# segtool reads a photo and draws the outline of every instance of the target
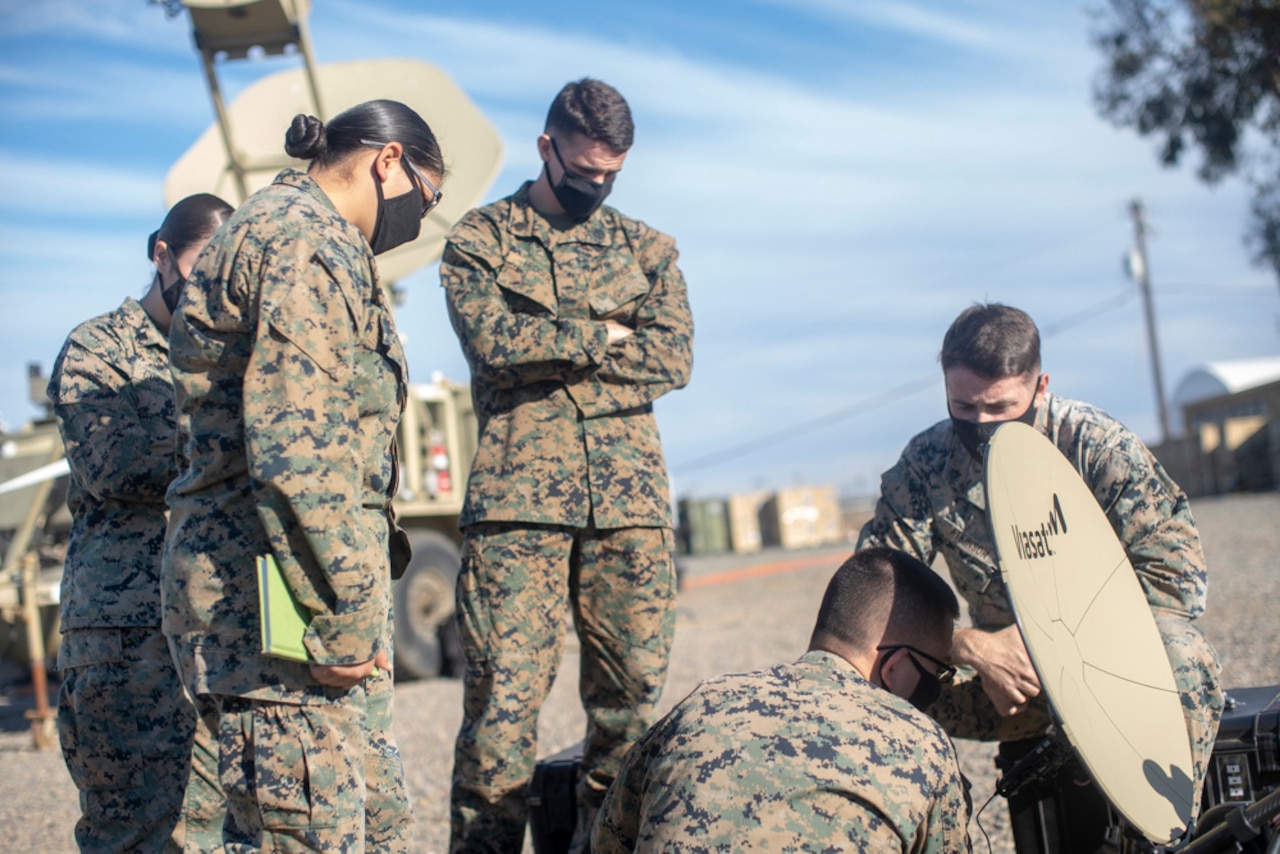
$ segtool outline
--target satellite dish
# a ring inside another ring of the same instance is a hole
[[[1066,736],[1097,785],[1131,825],[1155,843],[1168,843],[1182,836],[1191,821],[1194,798],[1193,763],[1178,690],[1159,630],[1128,558],[1100,505],[1068,460],[1042,433],[1027,425],[1012,421],[996,429],[986,460],[986,495],[999,566],[1010,593],[1015,617],[1044,690]]]
[[[502,138],[477,107],[442,70],[425,62],[403,59],[378,59],[315,66],[316,81],[327,118],[365,101],[384,98],[399,101],[414,109],[428,122],[440,142],[448,172],[442,203],[427,216],[418,239],[378,257],[378,270],[385,283],[396,281],[440,258],[448,229],[466,212],[480,202],[500,170],[503,155]],[[276,72],[249,85],[226,110],[229,135],[249,194],[269,184],[280,170],[289,166],[306,169],[306,162],[291,159],[282,151],[285,132],[296,113],[317,114],[305,67]],[[238,206],[244,199],[218,123],[211,125],[169,171],[164,188],[166,208],[191,193],[211,192]]]

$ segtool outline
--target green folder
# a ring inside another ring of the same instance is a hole
[[[291,593],[273,554],[256,558],[260,613],[261,642],[263,654],[306,663],[310,658],[303,642],[304,636],[310,620],[310,615]]]

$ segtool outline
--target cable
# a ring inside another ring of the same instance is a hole
[[[725,462],[780,443],[896,402],[935,385],[937,380],[936,373],[911,380],[865,400],[751,440],[691,460],[673,467],[673,472],[681,476]],[[1126,303],[1134,297],[1135,292],[1130,290],[1100,302],[1068,316],[1042,329],[1041,338],[1049,337],[1091,320]]]
[[[998,793],[994,792],[979,809],[974,816],[974,822],[982,833],[987,845],[989,854],[992,854],[992,843],[988,833],[981,822],[981,815],[996,797]]]

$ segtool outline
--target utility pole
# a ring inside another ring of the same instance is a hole
[[[1170,425],[1162,372],[1146,251],[1146,228],[1141,201],[1136,199],[1130,203],[1129,209],[1134,223],[1134,246],[1129,258],[1129,272],[1139,286],[1142,298],[1160,422],[1162,443],[1170,439]]]

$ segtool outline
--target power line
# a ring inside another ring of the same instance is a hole
[[[675,473],[682,476],[788,441],[847,419],[870,412],[913,395],[935,385],[938,375],[931,373],[905,382],[886,391],[851,405],[709,454],[695,458],[674,468]],[[1059,320],[1041,330],[1042,337],[1051,337],[1066,330],[1090,321],[1130,301],[1134,295],[1132,291],[1124,291],[1119,296],[1109,298]]]

